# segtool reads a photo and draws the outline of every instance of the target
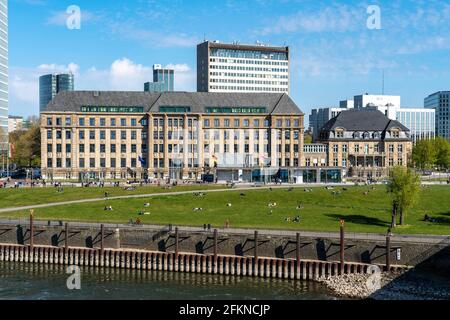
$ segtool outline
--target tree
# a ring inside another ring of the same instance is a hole
[[[9,138],[14,150],[12,157],[13,162],[20,166],[40,166],[41,140],[39,124],[35,123],[36,124],[32,124],[28,130],[22,130],[16,131],[10,134]]]
[[[423,170],[425,169],[429,169],[433,167],[436,161],[436,152],[435,145],[433,140],[419,140],[413,148],[412,155],[412,159],[415,166]]]
[[[437,137],[434,141],[434,147],[436,155],[436,159],[435,164],[442,169],[446,169],[450,167],[450,144],[445,138],[441,137]]]
[[[305,132],[304,137],[304,144],[312,144],[313,142],[313,137],[311,133],[312,132]]]
[[[407,212],[409,210],[415,205],[420,193],[420,177],[411,169],[398,166],[392,169],[390,173],[390,180],[388,186],[388,193],[390,193],[392,197],[392,220],[391,227],[396,227],[396,221],[398,214],[400,217],[400,225],[404,225]]]

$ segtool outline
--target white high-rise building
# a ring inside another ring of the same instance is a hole
[[[328,121],[338,115],[339,113],[353,108],[358,109],[370,109],[377,110],[381,112],[390,119],[398,121],[409,129],[410,129],[411,139],[415,142],[422,139],[433,139],[435,136],[435,110],[422,108],[401,108],[401,96],[374,95],[365,94],[354,96],[354,100],[346,100],[340,101],[340,108],[333,107],[329,108],[323,108],[313,109],[310,116],[310,129],[313,133],[313,140],[315,141],[320,130]]]
[[[290,70],[289,47],[276,47],[260,45],[223,44],[217,41],[205,41],[197,46],[197,92],[229,92],[252,93],[262,92],[275,93],[290,93]]]
[[[8,147],[8,4],[7,0],[0,0],[0,155],[3,155],[7,153]]]

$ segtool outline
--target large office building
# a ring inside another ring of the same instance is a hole
[[[433,109],[435,112],[435,125],[436,135],[448,139],[450,142],[450,91],[441,91],[430,95],[425,99],[424,104],[425,108],[429,109]]]
[[[253,93],[259,92],[274,93],[290,93],[290,54],[289,47],[277,47],[261,45],[224,44],[217,41],[205,41],[197,46],[197,92],[230,92]]]
[[[9,151],[8,142],[8,4],[7,0],[0,0],[0,156],[4,156]]]
[[[44,75],[39,78],[40,112],[43,112],[52,99],[60,92],[69,91],[74,91],[74,75],[70,73],[68,74],[52,74]]]
[[[196,93],[174,92],[159,93],[137,92],[80,92],[61,92],[50,103],[46,111],[41,113],[42,171],[44,179],[124,179],[129,178],[200,179],[202,175],[211,174],[219,181],[235,180],[250,181],[278,178],[298,182],[303,181],[304,171],[300,170],[303,153],[303,114],[287,94],[275,93]],[[323,177],[330,176],[324,170]]]
[[[163,68],[161,65],[157,64],[153,66],[153,82],[148,82],[144,84],[144,91],[147,92],[159,93],[162,92],[174,92],[174,69]]]
[[[327,151],[327,162],[321,162],[325,166],[342,167],[346,169],[346,175],[351,178],[362,179],[378,179],[388,175],[390,168],[397,166],[407,166],[412,149],[412,142],[410,138],[410,130],[399,122],[395,120],[391,120],[380,111],[368,109],[351,109],[341,112],[328,122],[320,131],[319,140]]]

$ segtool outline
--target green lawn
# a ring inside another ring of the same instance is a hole
[[[0,189],[0,208],[4,208],[26,206],[37,204],[41,204],[67,201],[85,199],[102,198],[107,191],[110,197],[119,196],[145,194],[163,193],[172,192],[193,190],[216,189],[226,188],[224,186],[206,185],[193,185],[191,186],[179,186],[169,189],[165,189],[161,187],[153,186],[148,186],[138,187],[133,191],[126,191],[123,187],[117,188],[107,187],[103,188],[93,187],[87,188],[67,187],[63,187],[63,192],[58,192],[58,188],[38,188]]]
[[[369,187],[349,187],[339,195],[333,196],[331,191],[322,187],[314,188],[312,193],[304,192],[303,188],[290,191],[286,188],[270,190],[257,189],[250,191],[234,191],[226,193],[207,193],[203,198],[192,195],[159,196],[149,199],[110,200],[93,203],[39,209],[35,210],[37,219],[54,219],[105,222],[126,222],[139,217],[144,224],[172,224],[194,226],[201,226],[209,223],[216,227],[223,226],[228,218],[231,227],[304,230],[327,231],[338,231],[340,217],[345,219],[347,232],[364,232],[385,233],[390,223],[390,200],[384,186],[377,186],[374,191]],[[393,232],[405,234],[425,234],[450,235],[450,186],[427,186],[423,190],[416,207],[407,214],[407,225],[398,228]],[[29,212],[17,212],[1,215],[5,217],[27,217]],[[434,223],[421,221],[426,213],[439,221]],[[298,215],[302,216],[300,223],[286,221],[287,216],[292,218]],[[277,206],[271,214],[268,206],[269,202],[276,202]],[[140,210],[148,211],[152,215],[138,216]],[[113,211],[104,211],[105,205],[112,205]],[[200,207],[205,209],[201,212],[194,212],[193,207]],[[143,208],[146,202],[152,203],[150,208]],[[296,209],[299,205],[304,207],[300,210]],[[231,203],[232,207],[227,207],[227,203]],[[342,190],[341,186],[334,190]],[[368,195],[363,194],[369,189]]]

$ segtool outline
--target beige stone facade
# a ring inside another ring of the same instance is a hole
[[[85,112],[49,110],[41,114],[42,172],[44,179],[53,180],[67,179],[72,180],[84,180],[95,179],[99,180],[162,178],[169,179],[200,179],[202,174],[214,173],[217,168],[228,169],[261,168],[273,167],[296,168],[302,164],[303,136],[303,114],[299,111],[291,113],[285,112],[268,112],[267,108],[238,107],[233,113],[210,110],[206,112],[172,112],[176,106],[164,107],[168,112],[129,112],[123,113],[105,112],[109,107],[88,110],[84,107]]]

